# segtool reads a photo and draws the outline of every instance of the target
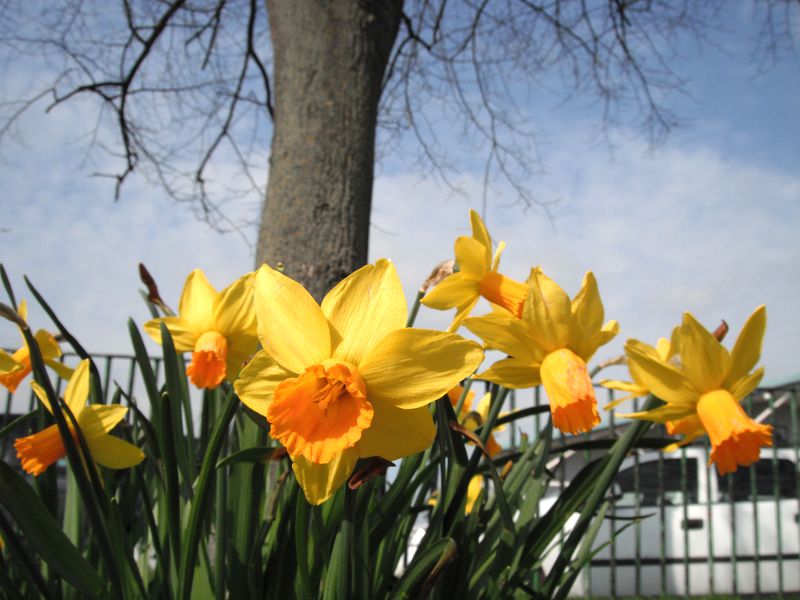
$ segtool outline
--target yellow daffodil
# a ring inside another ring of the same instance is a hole
[[[594,276],[590,271],[584,276],[582,288],[572,301],[560,287],[537,268],[532,271],[521,320],[496,312],[482,317],[466,319],[465,326],[483,340],[487,347],[504,351],[510,357],[497,362],[478,377],[515,389],[543,385],[548,395],[554,425],[564,432],[573,433],[588,431],[599,423],[595,394],[586,364],[598,347],[610,341],[618,332],[618,323],[612,320],[603,325],[604,311]]]
[[[680,330],[679,366],[653,354],[652,348],[636,340],[629,340],[625,347],[632,377],[666,404],[658,408],[625,416],[665,423],[670,421],[676,433],[697,433],[695,417],[709,436],[712,448],[709,464],[715,463],[720,475],[735,471],[738,465],[747,466],[758,460],[761,446],[772,446],[772,427],[755,422],[742,409],[740,402],[755,389],[763,375],[763,367],[750,374],[759,359],[766,322],[766,311],[763,305],[756,309],[746,322],[731,353],[689,313],[685,312]]]
[[[270,435],[284,445],[292,459],[294,472],[310,504],[321,504],[343,485],[360,457],[378,456],[393,461],[428,448],[436,432],[427,405],[446,394],[458,381],[472,374],[484,356],[478,344],[451,333],[405,328],[406,303],[396,270],[389,261],[381,260],[356,271],[331,290],[319,306],[300,284],[264,264],[255,278],[255,305],[261,349],[245,367],[234,386],[241,401],[270,422]]]
[[[94,462],[112,469],[126,468],[137,465],[144,459],[144,455],[139,448],[119,438],[109,435],[110,431],[123,419],[128,409],[118,404],[110,405],[86,405],[89,392],[89,360],[83,360],[75,370],[66,387],[64,401],[74,415]],[[54,424],[41,431],[28,436],[16,439],[14,445],[24,470],[35,476],[39,475],[55,462],[65,456],[66,451],[57,426]],[[42,403],[52,414],[52,408],[44,391],[38,384],[33,383],[32,387]],[[66,420],[72,431],[70,419]],[[73,436],[77,440],[76,433],[72,430]]]
[[[527,288],[525,284],[514,280],[497,272],[500,256],[505,246],[504,242],[500,242],[493,258],[491,238],[481,218],[474,210],[470,210],[472,236],[462,236],[456,239],[454,251],[459,271],[450,275],[439,283],[422,299],[422,303],[429,307],[442,310],[456,307],[457,311],[448,331],[455,331],[469,314],[481,296],[490,302],[507,310],[516,317],[520,317]]]
[[[0,349],[0,384],[13,393],[21,382],[31,371],[30,351],[26,341],[23,336],[21,347],[10,355]],[[45,330],[39,329],[34,336],[45,363],[64,379],[68,379],[72,375],[72,370],[57,359],[63,354],[54,336]],[[27,305],[23,299],[19,306],[18,313],[23,320],[27,321]]]
[[[216,291],[201,270],[195,269],[187,278],[179,303],[179,314],[151,320],[144,325],[144,329],[157,343],[161,343],[160,323],[165,323],[172,337],[177,352],[192,352],[192,360],[185,372],[197,388],[215,388],[225,379],[233,381],[246,360],[256,351],[258,342],[252,292],[254,273],[245,275],[220,292]]]
[[[665,422],[664,426],[668,435],[683,435],[683,439],[662,449],[666,452],[671,452],[691,443],[706,433],[696,414],[680,419]],[[632,374],[633,382],[618,380],[600,380],[600,385],[609,389],[627,392],[627,395],[605,405],[605,410],[610,410],[628,400],[647,396],[651,392],[636,374]],[[678,355],[680,327],[674,329],[671,340],[660,338],[654,348],[641,344],[642,350],[665,362],[671,362]]]
[[[467,514],[471,513],[484,487],[484,478],[480,475],[475,475],[470,480],[468,485],[465,512]]]

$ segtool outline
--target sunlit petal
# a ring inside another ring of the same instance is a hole
[[[367,396],[377,401],[408,409],[423,406],[445,395],[456,383],[472,374],[483,359],[483,352],[478,344],[455,334],[419,329],[400,329],[386,336],[363,360],[359,366],[359,370],[367,385]]]
[[[179,303],[179,315],[193,328],[202,332],[213,328],[213,310],[217,292],[209,282],[202,270],[196,269],[189,274],[183,288]]]
[[[723,387],[730,388],[749,373],[759,361],[766,324],[766,307],[762,304],[748,318],[739,335],[730,356],[730,366]]]
[[[427,406],[411,409],[402,409],[383,402],[374,401],[373,405],[375,409],[372,425],[364,432],[358,446],[360,457],[379,456],[391,461],[409,456],[427,449],[431,444],[435,436],[436,431],[430,411]]]
[[[358,365],[365,354],[390,332],[404,327],[407,319],[407,307],[401,283],[393,264],[384,258],[373,264],[369,264],[361,268],[337,284],[325,297],[321,305],[322,311],[341,336],[341,341],[334,350],[333,358]]]
[[[292,467],[298,482],[302,489],[308,502],[313,505],[319,505],[331,497],[345,482],[352,472],[358,459],[358,455],[355,449],[349,449],[340,454],[333,460],[326,464],[314,464],[300,456],[293,460]]]
[[[255,286],[255,305],[258,322],[258,336],[265,350],[283,367],[296,373],[301,373],[308,367],[329,358],[331,354],[331,336],[328,322],[318,304],[302,285],[264,264],[257,272]]]
[[[278,384],[288,378],[297,375],[281,367],[266,351],[262,350],[256,353],[252,359],[241,371],[239,378],[235,380],[234,387],[236,394],[243,403],[257,413],[266,417],[267,411],[272,401],[274,391]]]

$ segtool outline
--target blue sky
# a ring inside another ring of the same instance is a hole
[[[555,96],[537,127],[544,168],[527,182],[539,198],[554,202],[549,219],[542,209],[520,207],[509,187],[497,182],[490,189],[486,220],[493,237],[508,244],[500,267],[508,274],[521,279],[536,264],[574,295],[586,270],[595,271],[608,316],[621,322],[621,336],[597,354],[597,361],[620,354],[625,338],[634,337],[650,342],[668,333],[688,309],[711,329],[724,317],[731,326],[731,343],[746,318],[758,304],[767,304],[768,326],[762,361],[772,382],[800,374],[800,322],[795,305],[800,294],[800,169],[800,66],[796,57],[760,73],[753,64],[749,3],[742,3],[723,25],[733,33],[724,37],[725,53],[711,47],[687,47],[675,68],[686,81],[687,96],[676,96],[670,104],[687,122],[655,149],[636,130],[615,128],[609,141],[599,134],[596,114],[581,97],[562,104]],[[142,322],[149,316],[138,294],[137,262],[144,262],[156,278],[167,302],[175,306],[186,275],[196,266],[205,270],[213,284],[222,287],[253,266],[254,230],[221,236],[142,179],[131,179],[118,203],[113,201],[113,183],[90,175],[113,166],[109,157],[87,151],[82,125],[92,118],[89,106],[76,102],[45,115],[38,109],[26,115],[17,131],[19,142],[0,146],[0,187],[3,191],[0,255],[19,296],[28,297],[21,276],[27,273],[67,325],[92,352],[129,352],[126,317]],[[435,263],[451,256],[454,237],[468,232],[468,208],[482,206],[481,170],[458,164],[452,178],[459,191],[422,177],[410,166],[387,158],[376,179],[370,258],[389,257],[397,264],[409,299]],[[259,209],[255,194],[229,207],[234,218],[247,218]],[[419,325],[444,328],[451,315],[422,309]],[[7,82],[5,95],[28,86],[37,73],[19,73],[16,81]],[[16,346],[17,334],[13,326],[0,324],[0,346]],[[235,166],[222,164],[215,174],[219,187],[236,178]],[[50,327],[40,311],[32,311],[34,327]],[[625,376],[621,369],[608,375]]]

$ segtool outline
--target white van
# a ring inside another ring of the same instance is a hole
[[[750,469],[741,467],[735,474],[719,477],[715,467],[707,467],[707,450],[701,447],[688,447],[681,453],[642,452],[625,460],[613,484],[614,502],[594,546],[609,543],[595,557],[576,582],[570,594],[613,597],[619,596],[733,594],[800,592],[800,507],[797,453],[793,448],[762,449],[761,459]],[[612,539],[611,532],[622,528],[637,516],[641,517]]]

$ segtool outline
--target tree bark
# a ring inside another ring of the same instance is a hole
[[[401,21],[402,0],[266,0],[274,55],[275,106],[269,177],[257,248],[256,265],[283,263],[286,274],[301,282],[318,300],[337,282],[367,261],[369,226],[373,180],[376,121],[383,76]]]

